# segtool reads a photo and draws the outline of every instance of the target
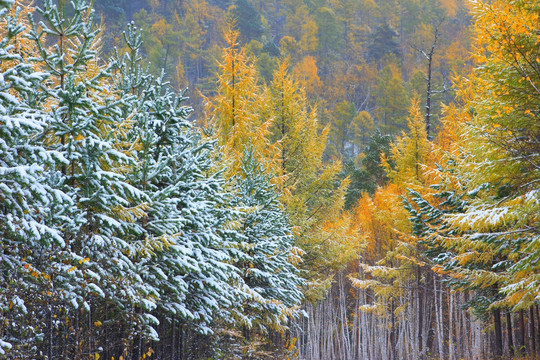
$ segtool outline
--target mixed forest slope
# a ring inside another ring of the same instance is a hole
[[[271,0],[219,0],[53,1],[0,0],[0,359],[385,359],[460,359],[535,358],[540,352],[538,253],[540,201],[539,183],[540,5],[530,0]]]
[[[438,92],[433,102],[433,117],[438,118],[441,101],[450,102],[455,94],[441,91],[451,87],[451,78],[464,73],[471,64],[469,52],[470,44],[468,1],[456,0],[405,0],[353,1],[339,0],[293,1],[282,0],[270,1],[217,1],[213,0],[179,1],[113,2],[98,0],[95,5],[103,14],[109,39],[108,46],[121,43],[120,31],[127,21],[134,21],[142,30],[144,43],[141,49],[151,63],[151,71],[158,75],[163,68],[174,87],[188,88],[192,104],[198,110],[196,114],[202,116],[199,95],[210,96],[216,92],[215,78],[227,28],[234,23],[239,31],[239,44],[246,47],[246,52],[256,63],[260,82],[269,82],[281,58],[289,58],[291,72],[305,90],[310,103],[319,105],[321,122],[332,125],[327,156],[339,155],[351,160],[358,156],[375,128],[381,129],[383,133],[396,135],[406,128],[406,119],[409,106],[415,93],[425,100],[428,63],[423,53],[428,53],[436,40],[432,63],[432,90]]]

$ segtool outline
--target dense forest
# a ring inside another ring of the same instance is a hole
[[[536,0],[88,0],[0,0],[0,359],[280,359],[321,360],[540,359],[540,3]]]

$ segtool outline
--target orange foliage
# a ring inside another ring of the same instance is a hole
[[[390,183],[386,186],[378,189],[372,198],[366,193],[360,198],[353,211],[354,220],[358,227],[361,235],[365,238],[366,243],[363,258],[364,263],[373,263],[385,257],[386,253],[392,249],[399,237],[395,230],[409,227],[406,213],[402,206],[400,197],[403,192],[395,185]]]
[[[317,96],[320,92],[322,88],[322,83],[318,73],[317,60],[312,56],[306,56],[299,62],[294,66],[293,70],[293,74],[300,84],[306,91],[310,95]]]

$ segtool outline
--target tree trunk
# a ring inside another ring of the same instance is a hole
[[[515,350],[513,339],[512,326],[512,317],[510,312],[506,312],[506,321],[508,337],[508,345],[509,353],[510,357],[513,357]]]
[[[395,301],[393,298],[391,301],[391,321],[390,342],[390,360],[396,360],[396,331],[395,326],[396,328],[395,313]]]
[[[534,310],[534,306],[531,306],[530,309],[530,318],[529,316],[530,322],[530,338],[531,350],[531,354],[535,359],[536,357],[536,334],[535,321]]]
[[[519,350],[520,354],[525,354],[526,350],[526,345],[525,340],[526,336],[525,335],[526,330],[524,316],[524,311],[520,309],[519,316],[519,321],[520,333]]]
[[[421,287],[421,280],[420,282],[421,274],[421,269],[418,265],[417,270],[417,287],[418,309],[418,326],[417,330],[418,336],[418,349],[420,358],[423,358],[423,323],[424,319],[423,304],[423,293]]]
[[[431,88],[432,84],[432,63],[433,55],[435,47],[435,42],[431,51],[428,55],[428,63],[427,86],[426,109],[425,122],[427,138],[430,139],[431,119],[431,98],[432,92]]]
[[[502,335],[501,316],[500,309],[495,309],[493,312],[494,321],[495,333],[494,354],[494,358],[499,360],[502,356],[503,344],[502,339]]]

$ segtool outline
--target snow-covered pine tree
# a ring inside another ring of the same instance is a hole
[[[299,250],[294,247],[294,239],[291,226],[279,200],[279,196],[271,182],[271,178],[263,165],[259,162],[252,146],[247,145],[244,151],[240,172],[235,178],[238,190],[237,205],[242,211],[241,229],[244,237],[241,246],[247,256],[234,264],[240,268],[246,286],[245,290],[249,297],[244,304],[243,314],[246,325],[261,333],[265,333],[270,329],[283,332],[290,317],[297,317],[301,314],[297,307],[303,299],[301,288],[304,282],[295,266],[300,261]]]
[[[50,117],[44,140],[50,148],[62,154],[67,161],[57,168],[65,178],[64,191],[77,205],[69,215],[70,221],[63,229],[65,251],[76,254],[74,260],[64,259],[63,273],[57,280],[64,290],[57,300],[66,303],[66,310],[60,315],[63,320],[58,326],[50,328],[50,332],[64,332],[67,337],[62,347],[49,346],[50,356],[76,358],[85,353],[98,353],[102,347],[113,348],[128,345],[137,336],[157,337],[149,325],[157,321],[149,314],[155,306],[153,289],[137,274],[134,261],[140,249],[139,242],[130,243],[131,224],[144,214],[146,195],[127,181],[126,174],[135,161],[133,150],[126,147],[125,142],[131,123],[121,112],[124,102],[112,87],[110,67],[99,62],[99,31],[93,23],[93,12],[84,0],[71,1],[71,18],[64,17],[64,9],[60,9],[50,0],[46,0],[38,10],[41,20],[38,27],[30,13],[31,30],[28,35],[35,44],[39,55],[32,59],[34,66],[48,72],[49,76],[39,89],[34,89],[41,97],[35,106],[43,109]],[[105,339],[107,332],[116,334],[117,344],[110,342],[105,346],[97,339]]]
[[[132,99],[122,111],[129,111],[123,115],[130,117],[135,125],[130,134],[132,141],[138,143],[136,153],[138,162],[130,176],[131,183],[145,193],[149,201],[146,215],[139,220],[142,238],[151,244],[152,251],[139,262],[139,270],[146,282],[152,285],[157,293],[158,317],[164,321],[161,337],[172,336],[170,352],[175,353],[176,340],[172,334],[187,330],[184,325],[188,323],[194,331],[207,334],[213,332],[213,323],[217,315],[228,311],[239,292],[238,285],[241,281],[238,270],[230,264],[231,247],[226,239],[235,239],[236,230],[227,228],[226,224],[234,220],[236,216],[231,209],[225,192],[222,172],[214,170],[212,154],[214,143],[203,139],[187,118],[192,109],[184,105],[185,97],[174,94],[162,78],[153,79],[141,65],[139,53],[142,38],[131,23],[124,35],[128,50],[122,57],[118,56],[115,74],[117,87],[127,97]]]
[[[62,181],[60,174],[54,170],[56,165],[66,161],[61,153],[45,148],[39,137],[47,127],[49,118],[46,113],[29,105],[35,100],[35,90],[48,74],[36,72],[21,54],[32,49],[18,49],[13,43],[20,42],[27,28],[19,17],[27,10],[20,7],[10,9],[10,2],[2,1],[0,5],[0,318],[0,358],[33,358],[39,355],[37,344],[44,341],[46,330],[51,324],[49,317],[53,306],[52,299],[59,294],[52,281],[53,277],[63,265],[62,261],[69,261],[71,254],[65,253],[62,259],[58,255],[65,245],[61,230],[66,219],[63,213],[72,206],[72,202],[58,187]]]
[[[475,200],[479,192],[484,192],[488,186],[482,186],[471,191],[463,188],[455,188],[455,184],[451,185],[444,181],[440,184],[432,185],[434,191],[431,195],[431,200],[414,190],[409,190],[408,198],[404,198],[404,207],[409,212],[413,235],[417,237],[433,270],[444,278],[446,285],[456,290],[468,292],[466,307],[470,308],[475,316],[488,324],[493,320],[495,336],[495,355],[502,353],[501,326],[501,309],[504,298],[499,292],[500,286],[504,284],[498,274],[507,272],[511,263],[504,252],[497,250],[496,237],[465,231],[448,220],[465,212],[470,203]],[[454,177],[453,171],[447,169],[441,173],[449,172]],[[449,163],[451,170],[456,163]]]

